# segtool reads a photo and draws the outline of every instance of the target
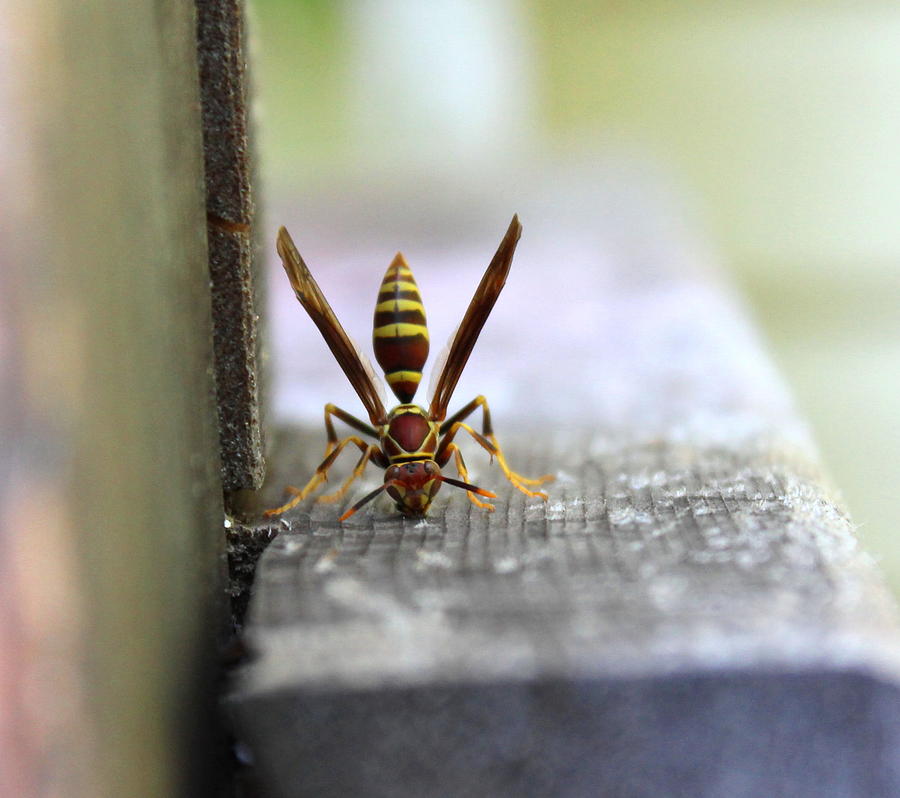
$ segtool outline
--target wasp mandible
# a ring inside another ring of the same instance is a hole
[[[279,228],[276,248],[297,298],[319,330],[368,412],[369,424],[330,403],[325,406],[324,414],[327,442],[325,457],[303,489],[288,487],[293,496],[285,505],[264,512],[267,517],[281,514],[296,506],[327,480],[328,471],[348,444],[356,446],[362,453],[351,474],[336,492],[319,497],[319,501],[332,502],[340,500],[370,461],[385,469],[384,483],[357,502],[338,519],[344,521],[385,490],[402,514],[422,517],[443,483],[464,489],[474,505],[492,512],[495,507],[477,497],[497,498],[494,493],[470,484],[466,466],[455,438],[459,431],[465,431],[498,462],[506,478],[525,495],[547,499],[547,494],[527,488],[552,480],[552,474],[530,480],[511,470],[493,431],[487,399],[479,395],[447,419],[449,401],[483,326],[504,286],[522,229],[518,216],[514,216],[468,307],[464,317],[445,353],[436,363],[432,394],[428,409],[412,403],[430,347],[423,302],[413,275],[401,252],[396,254],[380,285],[374,316],[373,345],[376,358],[399,404],[388,413],[383,402],[380,383],[366,357],[355,346],[336,317],[284,227]],[[366,443],[358,434],[338,439],[332,418],[340,420],[363,435],[379,443]],[[463,421],[480,407],[482,411],[482,433]],[[444,476],[440,471],[453,457],[459,479]]]

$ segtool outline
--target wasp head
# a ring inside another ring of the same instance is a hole
[[[395,500],[397,509],[402,513],[407,515],[420,516],[425,514],[434,496],[442,486],[441,469],[434,460],[424,460],[390,466],[385,473],[385,488],[389,495]]]

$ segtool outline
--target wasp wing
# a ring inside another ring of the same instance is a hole
[[[470,303],[465,315],[449,347],[446,360],[438,373],[429,410],[431,419],[435,421],[444,420],[451,397],[482,328],[492,309],[505,283],[522,229],[518,218],[515,214]]]
[[[430,404],[436,393],[439,381],[446,367],[450,352],[451,346],[459,329],[459,324],[436,357],[430,373],[428,392],[428,401]]]
[[[382,399],[383,391],[378,390],[379,384],[371,365],[344,330],[303,260],[286,229],[282,226],[278,231],[276,248],[296,296],[322,334],[328,346],[363,403],[373,424],[380,425],[386,422],[386,411]]]
[[[355,340],[348,335],[348,339],[361,363],[375,391],[377,396],[386,412],[388,401],[384,383],[377,373],[371,362],[364,352]]]

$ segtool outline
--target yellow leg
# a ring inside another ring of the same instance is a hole
[[[369,447],[357,436],[350,436],[337,443],[329,441],[326,451],[326,456],[306,485],[301,489],[292,488],[290,492],[294,494],[292,499],[279,507],[267,510],[263,513],[264,517],[270,517],[282,514],[296,506],[310,495],[323,483],[327,480],[327,473],[335,461],[347,444],[352,443],[359,447],[363,452],[367,452]]]
[[[519,490],[529,496],[542,498],[545,502],[549,496],[541,491],[533,491],[525,487],[526,484],[536,485],[553,479],[553,475],[545,475],[537,479],[531,479],[522,477],[508,467],[502,451],[493,434],[487,437],[478,433],[469,425],[462,422],[455,422],[450,428],[441,444],[441,448],[446,447],[445,451],[449,453],[450,447],[456,447],[453,443],[446,444],[443,442],[451,440],[460,429],[465,431],[492,456],[496,458],[506,478]]]
[[[510,481],[517,482],[528,485],[538,485],[555,480],[555,476],[551,474],[546,474],[536,478],[527,478],[511,470],[507,464],[501,448],[494,434],[486,436],[494,447],[496,456],[505,474]]]
[[[327,403],[324,409],[324,419],[329,446],[329,450],[338,444],[338,438],[332,420],[332,416],[337,418],[365,435],[378,439],[378,432],[370,425],[352,415],[331,403]]]
[[[364,450],[351,475],[347,478],[339,489],[331,493],[317,497],[316,501],[322,503],[333,503],[343,498],[350,486],[356,479],[360,477],[369,461],[381,451],[376,446],[370,445]]]
[[[507,479],[528,495],[539,496],[546,500],[546,494],[539,492],[532,492],[524,489],[521,485],[539,485],[555,479],[554,475],[547,474],[537,478],[528,478],[511,470],[507,464],[501,448],[493,432],[490,412],[487,400],[483,395],[479,395],[442,424],[440,431],[442,435],[446,435],[448,441],[452,439],[458,429],[465,429],[492,457],[496,456],[501,467]],[[469,425],[460,422],[475,411],[480,406],[482,410],[482,435],[477,434]]]
[[[448,456],[452,452],[454,457],[457,471],[463,482],[469,482],[467,470],[459,447],[454,443],[449,443],[445,451]],[[470,501],[478,507],[493,512],[496,508],[491,504],[480,501],[472,491],[466,491],[467,495]]]

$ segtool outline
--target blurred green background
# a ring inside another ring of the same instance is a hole
[[[425,171],[434,185],[525,161],[645,160],[681,186],[689,208],[745,295],[802,410],[811,421],[828,470],[845,497],[866,547],[879,558],[896,591],[900,593],[900,507],[895,496],[900,477],[900,212],[900,8],[891,3],[795,2],[593,2],[437,0],[433,2],[256,0],[253,10],[262,163],[267,196],[284,198],[300,192],[334,197],[343,186],[415,179]]]

